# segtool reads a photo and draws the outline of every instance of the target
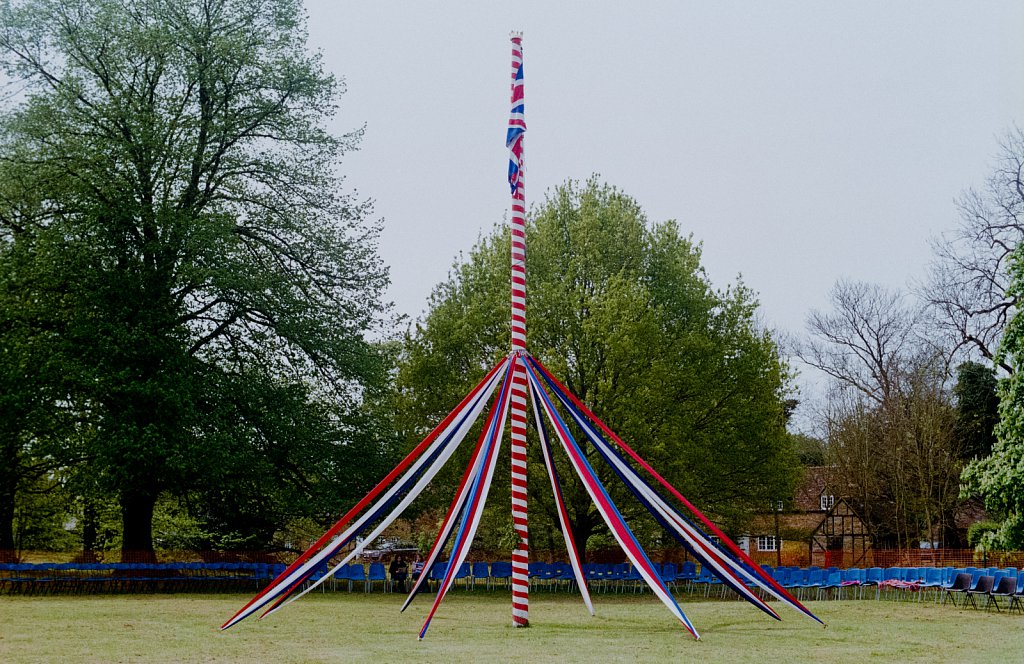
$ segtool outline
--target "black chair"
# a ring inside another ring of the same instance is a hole
[[[990,604],[994,604],[998,612],[1001,612],[998,599],[1000,597],[1007,597],[1008,608],[1017,589],[1017,576],[1004,576],[999,582],[995,590],[989,593],[985,606],[986,611]]]
[[[1009,610],[1013,611],[1015,607],[1019,611],[1024,610],[1024,583],[1018,583],[1016,591],[1013,596],[1010,597]]]
[[[964,572],[957,574],[953,584],[949,587],[945,589],[942,600],[943,604],[948,596],[953,602],[954,606],[957,606],[956,595],[961,593],[965,593],[970,589],[972,580],[972,574]]]
[[[965,594],[965,606],[969,603],[976,609],[978,608],[974,598],[975,595],[989,595],[993,590],[996,577],[988,575],[982,575],[973,589],[968,589]]]

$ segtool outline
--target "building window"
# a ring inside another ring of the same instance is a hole
[[[820,506],[821,510],[826,511],[832,508],[835,502],[835,498],[834,495],[826,494],[822,494],[820,497]]]
[[[773,551],[777,551],[777,542],[775,536],[759,536],[757,539],[758,550],[764,552]]]

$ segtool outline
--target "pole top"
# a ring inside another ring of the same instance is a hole
[[[522,40],[523,35],[523,31],[516,31],[514,30],[510,32],[510,40],[514,42]]]

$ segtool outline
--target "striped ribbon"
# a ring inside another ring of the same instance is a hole
[[[438,608],[453,583],[458,570],[465,560],[479,524],[494,473],[505,422],[508,413],[511,391],[511,383],[507,374],[497,404],[493,407],[492,416],[486,429],[486,440],[483,452],[475,461],[473,480],[468,493],[459,528],[454,538],[450,558],[431,609],[419,633],[419,639],[423,639]],[[494,412],[499,413],[495,418]]]
[[[538,399],[531,388],[530,395],[540,446],[555,500],[560,529],[561,529],[576,583],[581,593],[585,605],[591,615],[595,614],[585,576],[583,572],[580,556],[572,532],[558,474],[554,463],[546,428],[540,414]]]
[[[655,594],[692,635],[699,640],[699,635],[670,592],[623,518],[552,403],[530,367],[526,364],[526,369],[533,392],[545,412],[571,463],[613,535],[635,568]]]
[[[706,567],[739,595],[775,619],[779,619],[778,614],[748,587],[747,582],[763,585],[736,561],[726,555],[708,538],[680,514],[641,477],[628,464],[589,423],[562,392],[545,378],[549,388],[560,401],[605,461],[635,496],[650,512],[657,522],[671,534]]]
[[[767,573],[676,489],[669,483],[574,395],[536,358],[530,357],[531,366],[538,370],[552,388],[567,397],[570,403],[599,428],[641,467],[653,477],[701,521],[719,540],[729,553],[744,564],[743,570],[754,576],[758,584],[789,605],[820,624],[825,624],[779,584],[772,576]],[[673,510],[680,518],[681,522],[690,523],[677,511]],[[700,531],[690,524],[695,531]]]
[[[276,602],[270,610],[274,610],[290,594],[309,579],[322,565],[356,537],[373,521],[385,511],[419,479],[426,477],[428,481],[450,457],[471,427],[507,369],[509,359],[503,358],[448,416],[373,489],[302,555],[230,619],[221,626],[221,630],[229,628],[272,602]],[[405,470],[409,469],[401,480],[374,503],[375,499]],[[338,535],[351,521],[371,503],[371,507],[344,532]]]
[[[469,462],[464,472],[437,536],[423,565],[423,571],[416,580],[401,610],[405,610],[419,593],[429,577],[429,572],[433,567],[450,538],[455,526],[463,512],[472,486],[469,481],[477,466],[477,461],[486,442],[488,434],[493,428],[495,418],[501,409],[497,407],[492,407]]]

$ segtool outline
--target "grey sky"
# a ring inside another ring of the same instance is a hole
[[[761,296],[763,321],[770,326],[799,333],[808,309],[827,307],[827,291],[840,276],[901,287],[924,274],[930,255],[927,239],[956,226],[953,199],[966,187],[980,185],[990,170],[1001,134],[1014,123],[1024,123],[1024,2],[636,2],[632,3],[534,2],[339,2],[308,0],[312,46],[323,50],[326,67],[347,80],[336,128],[368,127],[361,150],[346,159],[348,185],[376,201],[376,214],[386,220],[380,250],[393,275],[390,296],[399,312],[418,317],[455,258],[504,217],[509,203],[503,140],[507,115],[510,29],[524,30],[529,203],[539,203],[545,191],[569,178],[583,179],[594,173],[638,199],[652,221],[674,218],[704,246],[704,265],[715,285],[726,286],[739,276]]]

